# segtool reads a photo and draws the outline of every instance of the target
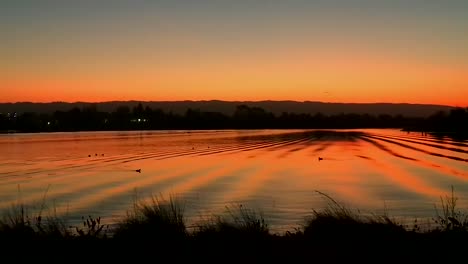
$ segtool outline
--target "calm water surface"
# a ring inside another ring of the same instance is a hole
[[[19,202],[31,205],[32,210],[45,201],[57,214],[65,216],[69,222],[73,223],[88,215],[103,217],[107,223],[112,223],[131,209],[135,194],[142,198],[152,195],[175,196],[184,201],[186,215],[190,221],[197,221],[202,216],[223,213],[226,206],[238,204],[261,211],[273,230],[289,230],[300,225],[313,209],[323,208],[327,201],[315,191],[324,192],[345,205],[366,212],[381,212],[385,209],[391,216],[412,219],[435,216],[434,205],[439,202],[439,196],[448,194],[453,185],[461,208],[468,209],[468,142],[453,141],[447,138],[437,138],[419,133],[409,133],[392,130],[224,130],[220,131],[157,131],[6,134],[0,135],[0,209],[6,209]]]

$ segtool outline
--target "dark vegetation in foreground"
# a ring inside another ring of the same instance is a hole
[[[61,261],[65,258],[74,262],[80,260],[93,262],[100,260],[121,262],[128,258],[133,261],[170,262],[192,261],[213,262],[241,262],[245,263],[260,262],[337,262],[354,261],[374,263],[441,262],[453,261],[459,258],[464,259],[468,245],[468,217],[456,208],[457,199],[452,190],[451,196],[441,197],[441,204],[435,207],[436,215],[429,226],[423,227],[415,219],[412,225],[402,225],[386,214],[366,216],[341,205],[326,194],[320,193],[328,201],[328,205],[324,210],[318,211],[313,210],[303,226],[281,234],[275,234],[270,231],[266,220],[257,212],[239,205],[228,207],[225,215],[215,215],[190,228],[187,225],[182,204],[172,199],[154,198],[149,202],[135,201],[133,209],[112,228],[101,222],[99,217],[95,218],[91,216],[84,218],[82,226],[69,226],[62,220],[54,216],[43,216],[41,212],[34,216],[28,215],[23,205],[14,206],[0,221],[0,251],[4,258],[10,256],[23,260],[29,258],[36,260],[46,253],[49,261]]]
[[[220,112],[208,112],[189,108],[184,115],[151,108],[140,103],[132,109],[127,106],[119,106],[112,112],[99,111],[94,103],[82,108],[75,107],[67,111],[56,111],[50,114],[39,114],[32,112],[18,113],[6,113],[0,114],[0,131],[7,132],[46,132],[69,131],[99,131],[122,130],[160,130],[183,129],[287,129],[291,128],[298,129],[331,128],[398,128],[413,131],[438,132],[447,132],[468,135],[468,108],[454,108],[448,112],[440,111],[426,118],[375,113],[369,114],[358,114],[346,113],[331,115],[325,115],[319,112],[314,114],[286,112],[276,115],[259,107],[252,107],[245,105],[238,105],[231,116]]]

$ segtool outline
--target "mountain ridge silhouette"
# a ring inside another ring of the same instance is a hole
[[[250,107],[260,107],[276,115],[279,115],[284,112],[291,113],[306,113],[315,114],[320,112],[325,115],[331,115],[343,113],[370,114],[377,115],[382,114],[397,115],[401,115],[409,117],[426,117],[431,115],[438,111],[448,111],[455,108],[454,106],[431,104],[391,103],[343,103],[312,101],[272,100],[252,101],[195,100],[167,101],[146,101],[130,100],[128,101],[79,102],[45,102],[47,103],[30,102],[0,103],[0,113],[14,112],[21,113],[27,112],[44,113],[52,113],[56,111],[67,111],[75,107],[82,108],[91,105],[95,105],[98,111],[110,112],[115,111],[116,107],[123,106],[134,107],[141,103],[144,107],[148,106],[154,109],[162,109],[163,111],[181,114],[185,113],[189,109],[199,109],[200,111],[217,112],[229,115],[233,113],[238,105],[246,105]]]

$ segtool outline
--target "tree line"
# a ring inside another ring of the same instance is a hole
[[[27,112],[21,114],[11,113],[0,113],[0,131],[31,132],[84,131],[127,130],[160,130],[183,129],[284,129],[295,128],[299,129],[330,128],[398,128],[417,131],[468,132],[468,108],[456,108],[446,112],[440,111],[426,118],[418,117],[406,117],[401,115],[375,114],[361,114],[345,113],[332,115],[284,112],[278,116],[259,107],[252,107],[245,105],[238,105],[232,115],[228,115],[218,112],[201,111],[197,109],[188,109],[183,115],[143,106],[140,102],[136,107],[120,106],[111,112],[98,111],[96,105],[91,105],[81,108],[75,107],[67,111],[56,111],[50,114],[42,114]]]

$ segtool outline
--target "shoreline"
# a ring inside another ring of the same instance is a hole
[[[387,214],[364,216],[359,210],[355,211],[341,205],[327,195],[319,192],[328,200],[328,207],[319,211],[312,210],[309,218],[305,220],[303,226],[280,234],[272,233],[266,220],[258,212],[239,205],[229,207],[229,213],[222,215],[215,215],[195,226],[193,231],[189,232],[184,216],[184,212],[179,202],[171,199],[155,198],[150,202],[136,201],[132,212],[119,222],[110,236],[108,224],[101,222],[101,217],[83,216],[81,226],[66,226],[58,217],[39,215],[25,215],[23,206],[19,205],[15,215],[2,215],[0,222],[0,242],[5,253],[16,252],[36,252],[40,253],[53,251],[52,258],[67,254],[75,260],[93,261],[97,258],[107,261],[112,260],[121,260],[123,256],[140,261],[156,260],[189,261],[202,261],[206,263],[233,262],[233,263],[294,262],[307,263],[315,261],[330,263],[340,263],[352,261],[363,263],[390,263],[411,261],[457,260],[461,257],[465,257],[465,250],[468,245],[468,219],[465,213],[458,211],[454,194],[441,198],[440,211],[434,217],[434,228],[423,230],[417,219],[409,226],[403,226]],[[38,255],[26,255],[36,260]]]

